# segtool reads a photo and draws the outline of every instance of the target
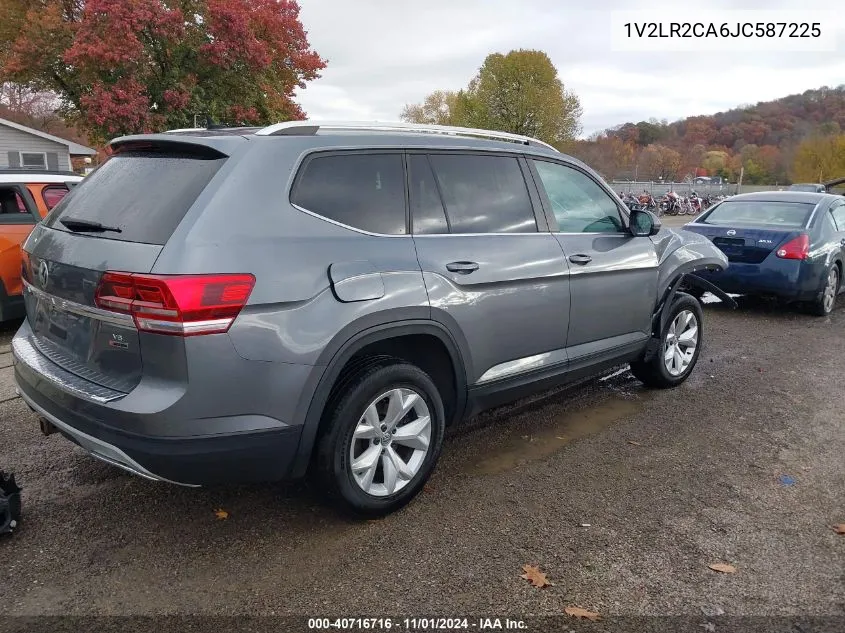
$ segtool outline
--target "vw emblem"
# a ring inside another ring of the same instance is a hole
[[[46,288],[49,278],[49,270],[47,262],[43,259],[38,266],[37,275],[38,280],[42,288]]]
[[[732,230],[728,230],[727,233],[728,236],[732,236],[736,235],[736,230],[730,229]]]

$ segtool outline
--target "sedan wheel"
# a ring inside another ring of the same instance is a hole
[[[816,316],[826,316],[830,314],[835,306],[837,295],[839,290],[840,280],[839,268],[833,264],[829,269],[825,279],[824,286],[818,298],[808,305],[809,311]]]
[[[825,312],[828,313],[832,310],[835,302],[838,288],[838,270],[835,266],[830,269],[823,295],[823,307]]]

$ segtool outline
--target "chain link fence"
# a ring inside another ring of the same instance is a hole
[[[709,182],[698,183],[682,182],[629,181],[612,180],[608,184],[617,192],[640,194],[645,190],[655,197],[664,196],[669,190],[681,195],[688,195],[692,190],[701,195],[733,195],[739,193],[746,193],[777,190],[786,190],[786,185],[744,185],[740,187],[735,183],[724,183],[720,184]]]

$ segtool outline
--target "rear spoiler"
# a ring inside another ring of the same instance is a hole
[[[111,155],[134,151],[193,155],[199,158],[225,158],[231,155],[239,145],[248,141],[244,136],[210,137],[177,136],[161,134],[152,135],[136,135],[120,137],[111,141],[107,147],[107,152]]]

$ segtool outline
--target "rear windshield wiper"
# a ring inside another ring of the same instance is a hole
[[[115,232],[120,233],[123,231],[118,227],[108,226],[95,221],[91,221],[82,219],[68,218],[59,219],[59,222],[72,231],[77,232]]]

